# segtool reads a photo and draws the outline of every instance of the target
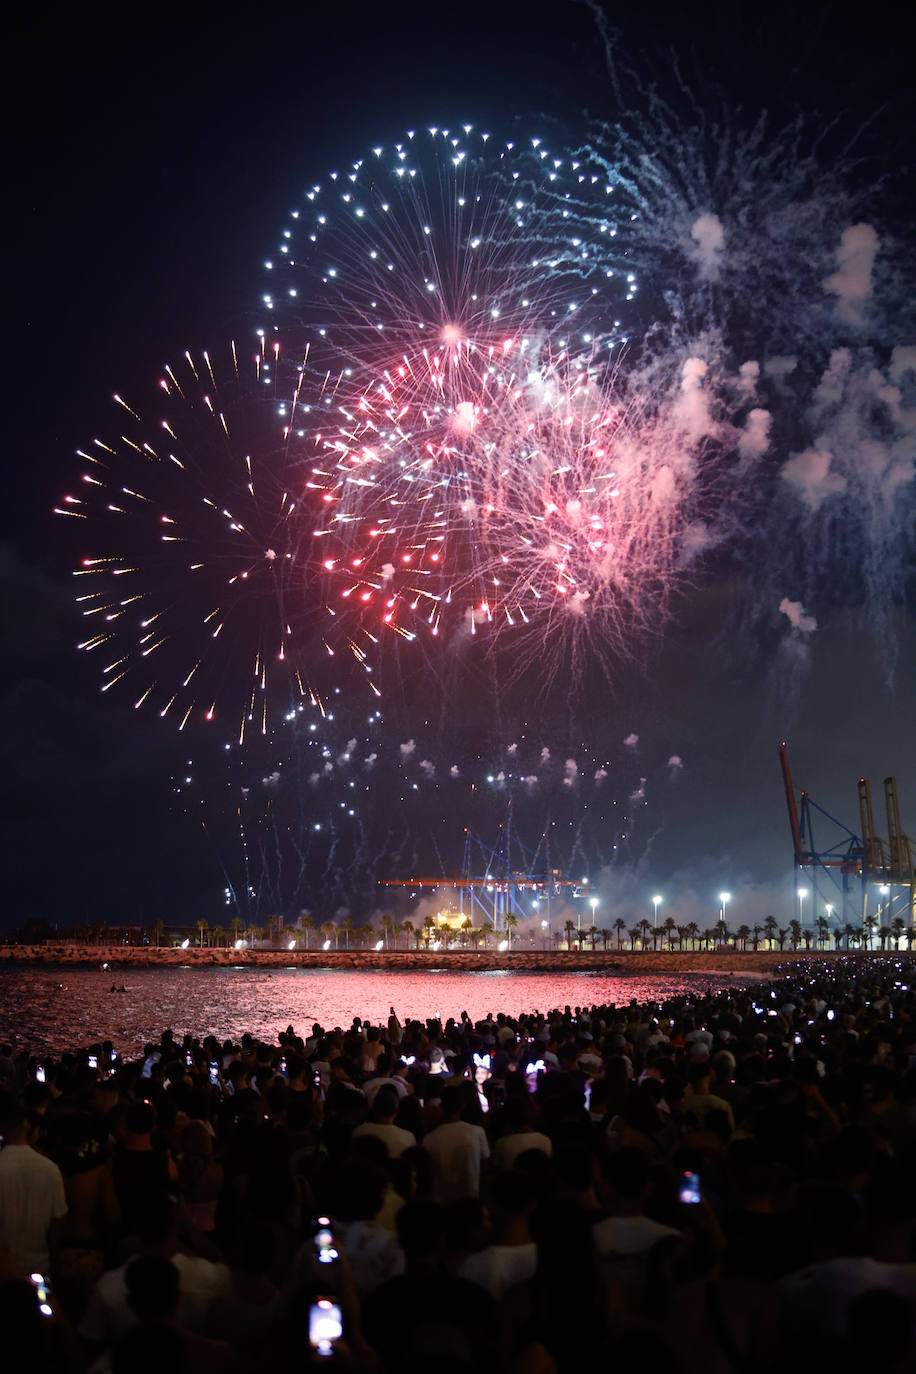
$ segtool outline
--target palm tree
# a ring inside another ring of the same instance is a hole
[[[279,919],[274,914],[267,918],[266,924],[268,936],[268,942],[272,947],[276,942],[276,934],[279,924]]]
[[[900,941],[905,933],[906,925],[902,917],[896,916],[890,921],[891,932],[895,942],[895,947],[899,950]]]
[[[828,943],[830,930],[827,918],[820,914],[816,919],[817,939],[817,947],[822,948]]]
[[[599,932],[603,947],[604,952],[607,953],[608,945],[612,937],[612,932],[606,928],[602,928]]]
[[[799,944],[801,940],[801,926],[798,918],[790,919],[789,927],[791,944],[793,950],[797,950]]]
[[[305,932],[305,947],[308,951],[310,944],[310,932],[315,929],[315,923],[312,916],[307,915],[302,918],[302,927]]]
[[[324,936],[328,945],[333,938],[336,950],[337,944],[337,929],[333,922],[329,921],[325,921],[321,927],[321,932]]]
[[[354,922],[350,916],[346,916],[340,924],[345,936],[345,949],[349,952],[350,944],[350,936],[354,929]]]
[[[460,928],[463,934],[465,944],[471,942],[476,950],[477,941],[476,936],[474,931],[472,919],[470,917],[466,917],[461,924]]]
[[[789,928],[783,928],[779,927],[777,936],[780,953],[784,950],[785,940],[789,936],[790,932]]]
[[[747,941],[751,934],[750,928],[743,923],[736,931],[736,940],[740,941],[742,951],[746,951]]]
[[[763,931],[763,927],[758,924],[755,924],[752,929],[752,936],[753,950],[756,954],[759,944],[759,938]]]
[[[489,939],[494,933],[494,928],[491,921],[484,921],[479,928],[479,936],[485,948]]]
[[[774,915],[768,915],[764,921],[764,928],[770,949],[775,941],[778,923]]]
[[[510,949],[514,931],[518,925],[518,918],[514,912],[507,912],[505,919],[507,942]]]
[[[199,944],[202,949],[204,945],[204,934],[209,930],[208,923],[205,919],[201,918],[196,923],[199,934]]]
[[[389,915],[383,914],[381,918],[380,923],[383,932],[386,952],[389,948],[389,938],[394,926],[394,919]]]
[[[249,926],[249,936],[251,943],[257,946],[263,941],[264,932],[264,928],[256,924]]]
[[[886,944],[887,940],[892,934],[891,928],[886,925],[881,925],[877,932],[880,942],[880,948],[882,952],[886,950]]]
[[[423,930],[425,942],[428,948],[432,940],[436,925],[436,920],[432,913],[423,918]]]
[[[643,917],[638,923],[640,929],[642,933],[642,942],[644,950],[649,937],[653,937],[653,942],[656,934],[652,924],[647,917]]]
[[[859,940],[860,933],[856,927],[849,923],[844,926],[844,934],[846,942],[847,951],[851,946]]]
[[[220,942],[225,932],[221,925],[217,924],[212,928],[212,936],[216,946],[218,949],[220,946]]]
[[[676,923],[673,917],[669,916],[663,921],[662,929],[667,943],[670,947],[674,936],[678,933]]]
[[[700,934],[698,922],[692,921],[686,925],[685,930],[686,934],[690,941],[693,949],[695,950]]]
[[[407,938],[408,947],[409,946],[411,937],[414,935],[415,928],[413,924],[410,920],[406,920],[403,924],[401,928]]]
[[[877,926],[877,917],[869,915],[863,921],[863,944],[866,949],[870,947],[871,940]]]
[[[576,928],[575,922],[571,919],[567,919],[564,924],[563,928],[566,934],[567,942],[567,949],[571,949],[572,943],[572,935]]]
[[[614,923],[614,928],[617,933],[617,944],[618,950],[622,948],[623,940],[623,934],[627,929],[625,920],[621,917],[618,917]]]
[[[288,923],[284,928],[284,936],[288,943],[294,947],[297,942],[297,932],[295,926]]]
[[[244,923],[239,916],[235,916],[231,922],[231,928],[234,941],[240,940],[244,927]]]

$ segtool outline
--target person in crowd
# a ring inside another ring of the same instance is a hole
[[[58,1250],[67,1206],[63,1176],[58,1165],[32,1147],[30,1123],[23,1108],[13,1095],[6,1093],[0,1099],[0,1135],[4,1143],[0,1155],[0,1245],[8,1250],[13,1272],[23,1276],[37,1272],[46,1276],[51,1271],[52,1259]]]
[[[536,1263],[536,1247],[531,1235],[530,1224],[535,1205],[535,1191],[531,1178],[522,1172],[507,1171],[493,1178],[490,1194],[493,1228],[488,1243],[476,1253],[469,1256],[458,1271],[459,1276],[478,1284],[495,1300],[500,1300],[509,1288],[533,1276]]]
[[[872,1365],[899,1374],[916,1367],[916,1109],[916,959],[857,954],[804,961],[772,983],[688,990],[658,1002],[414,1020],[284,1030],[277,1038],[161,1035],[136,1055],[117,1056],[110,1042],[58,1055],[0,1054],[0,1312],[4,1362],[17,1374],[85,1374],[94,1359],[117,1374],[219,1370],[250,1374],[307,1363],[308,1313],[317,1297],[340,1303],[343,1333],[329,1369],[543,1374],[632,1365],[652,1374],[798,1374],[826,1363],[839,1374]]]
[[[434,1171],[433,1193],[436,1201],[445,1204],[458,1199],[479,1196],[482,1167],[491,1154],[487,1138],[483,1128],[461,1119],[463,1101],[460,1087],[450,1087],[443,1091],[441,1099],[442,1123],[424,1137],[424,1149],[433,1161]]]
[[[368,1119],[354,1129],[352,1139],[355,1141],[360,1138],[371,1135],[382,1141],[390,1157],[395,1159],[407,1149],[415,1147],[417,1142],[413,1133],[394,1123],[398,1112],[398,1095],[393,1089],[385,1088],[376,1093],[369,1110]]]

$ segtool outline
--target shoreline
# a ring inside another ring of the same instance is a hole
[[[53,965],[98,968],[104,963],[111,972],[129,967],[280,968],[410,971],[447,969],[453,971],[606,972],[624,976],[644,973],[775,974],[798,962],[857,958],[894,957],[898,951],[775,950],[743,951],[722,948],[715,951],[549,951],[525,950],[497,951],[353,950],[347,951],[259,949],[165,948],[106,945],[94,946],[57,942],[43,945],[0,945],[0,965]]]

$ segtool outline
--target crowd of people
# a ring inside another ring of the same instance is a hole
[[[806,963],[777,981],[648,1004],[606,1005],[402,1023],[393,1008],[385,1025],[289,1027],[271,1044],[243,1034],[237,1042],[165,1032],[140,1055],[123,1059],[109,1042],[39,1061],[25,1049],[0,1045],[0,1324],[8,1374],[255,1374],[313,1363],[340,1370],[448,1374],[563,1374],[588,1368],[720,1374],[810,1370],[826,1359],[834,1374],[874,1367],[893,1374],[916,1368],[916,963],[905,956],[859,956]]]

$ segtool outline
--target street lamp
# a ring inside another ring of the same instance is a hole
[[[726,923],[726,910],[727,904],[731,899],[731,893],[723,891],[719,895],[719,899],[721,904],[720,917],[723,927]]]
[[[797,888],[797,894],[799,906],[799,925],[803,927],[803,906],[805,898],[808,896],[808,888]]]
[[[591,908],[592,916],[592,925],[594,928],[595,922],[595,915],[596,909],[599,903],[599,899],[596,897],[591,897],[589,900],[589,904]]]
[[[577,936],[577,941],[580,942],[579,939],[581,932],[581,909],[577,908],[576,920]],[[578,887],[583,888],[588,886],[588,878],[583,876]],[[583,896],[584,894],[578,891],[577,896]]]
[[[657,928],[657,918],[658,908],[663,899],[660,895],[656,895],[651,898],[654,909],[654,928]]]

